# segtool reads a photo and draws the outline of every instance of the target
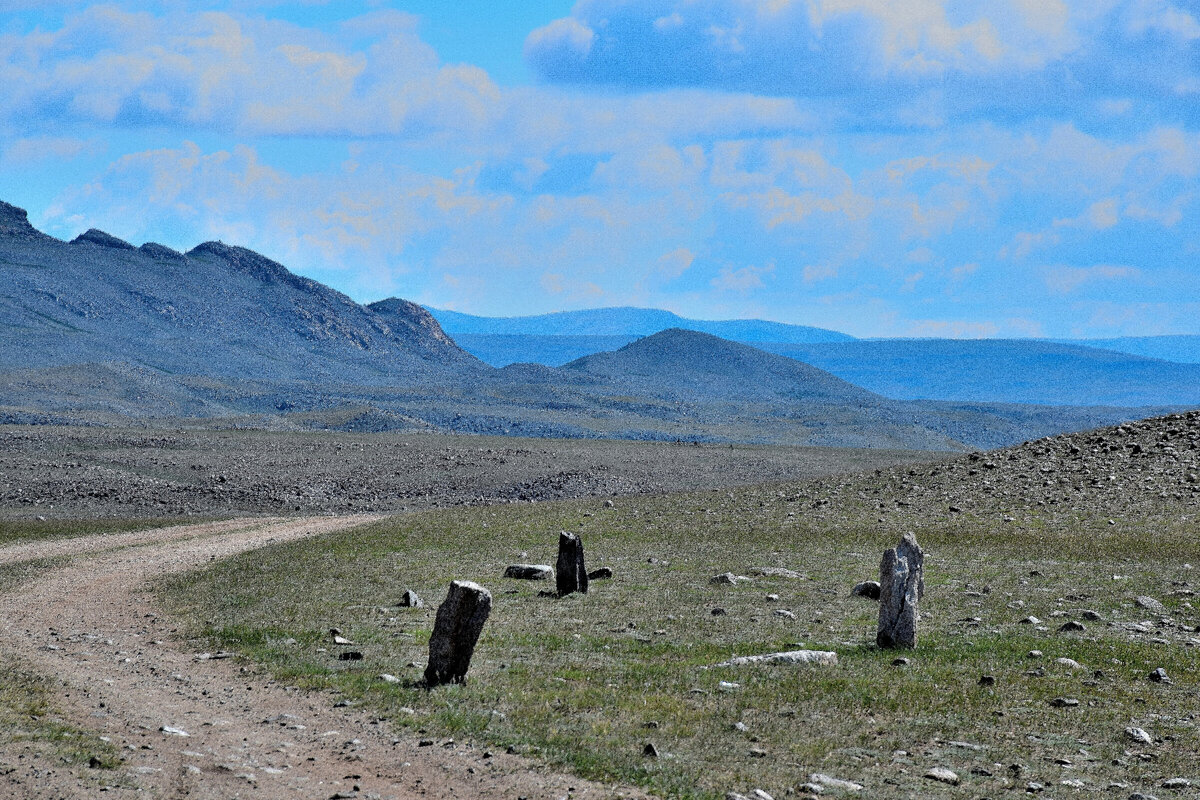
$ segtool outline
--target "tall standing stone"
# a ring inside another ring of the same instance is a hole
[[[429,643],[429,659],[424,674],[425,682],[429,687],[449,683],[464,683],[474,649],[484,624],[490,614],[492,599],[490,592],[478,584],[467,581],[452,581],[446,598],[437,611],[434,628]]]
[[[914,648],[916,643],[919,618],[918,601],[924,594],[923,575],[923,553],[912,533],[906,533],[897,547],[884,552],[880,567],[880,607],[877,638],[877,643],[880,647],[893,648]]]
[[[562,530],[559,540],[559,551],[556,566],[556,588],[559,595],[563,596],[574,592],[587,593],[589,577],[585,565],[582,539],[577,535]]]

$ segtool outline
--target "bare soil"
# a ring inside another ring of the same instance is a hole
[[[102,791],[111,796],[274,799],[351,797],[372,798],[462,797],[597,798],[641,796],[636,790],[601,786],[548,771],[515,755],[486,752],[467,743],[440,740],[431,743],[395,736],[375,718],[349,707],[337,707],[337,697],[285,687],[235,660],[198,652],[152,604],[146,581],[266,544],[314,536],[374,520],[371,516],[237,520],[12,547],[0,552],[0,562],[63,556],[64,544],[78,557],[3,596],[4,613],[0,618],[0,656],[62,680],[59,707],[67,723],[99,733],[120,748],[123,761],[116,770],[63,767],[32,744],[12,741],[0,747],[0,796],[16,798],[92,798]]]

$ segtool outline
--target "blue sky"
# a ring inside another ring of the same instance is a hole
[[[249,246],[364,302],[392,296],[483,315],[509,315],[613,305],[656,306],[699,318],[759,317],[832,328],[861,336],[1084,337],[1200,332],[1200,6],[1181,0],[670,0],[495,3],[239,0],[93,4],[0,0],[0,199],[25,207],[38,228],[67,239],[94,225],[136,243],[153,240],[184,249],[211,238]]]

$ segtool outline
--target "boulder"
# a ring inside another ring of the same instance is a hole
[[[880,600],[881,584],[876,581],[865,581],[857,584],[851,589],[851,596],[867,598],[873,600]]]
[[[916,646],[919,619],[918,602],[923,595],[923,553],[912,533],[905,533],[898,547],[884,551],[880,567],[880,609],[876,641],[880,647],[895,648],[912,648]]]
[[[559,537],[559,549],[556,567],[556,587],[559,595],[563,596],[576,592],[584,594],[588,592],[589,576],[585,566],[584,549],[581,538],[577,535],[563,530]]]
[[[402,607],[420,608],[424,607],[424,603],[417,593],[411,590],[406,590],[403,595],[398,605]]]
[[[524,580],[548,580],[553,574],[552,568],[548,565],[522,564],[514,564],[507,567],[504,574],[505,578]]]
[[[429,687],[449,683],[464,683],[476,643],[492,607],[492,598],[489,591],[476,583],[465,581],[452,581],[447,596],[437,611],[434,628],[429,643],[429,658],[424,674],[425,682]]]

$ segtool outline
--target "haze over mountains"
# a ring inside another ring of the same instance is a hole
[[[483,318],[430,308],[430,312],[462,347],[494,367],[523,361],[558,366],[581,357],[619,347],[667,326],[709,332],[765,350],[819,367],[850,382],[892,398],[1060,405],[1200,405],[1200,336],[1170,336],[1078,341],[925,339],[862,340],[822,329],[754,321],[697,321],[654,310],[614,308],[529,317]],[[561,334],[547,333],[555,323],[560,326]]]
[[[364,306],[251,250],[211,241],[183,253],[151,242],[138,247],[94,229],[67,243],[36,232],[21,209],[0,202],[0,422],[175,425],[190,424],[361,430],[439,430],[543,436],[614,437],[934,449],[988,447],[1150,415],[1159,408],[1040,407],[986,403],[905,402],[844,380],[814,365],[705,333],[674,327],[556,368],[530,364],[495,369],[461,349],[425,309],[395,298]],[[765,337],[792,347],[860,345],[849,337],[820,329],[748,321],[710,324],[731,336]],[[621,309],[622,324],[653,327],[663,321],[691,323],[661,312]],[[611,336],[611,314],[582,315],[589,336]],[[549,331],[562,315],[548,315],[536,324]]]

